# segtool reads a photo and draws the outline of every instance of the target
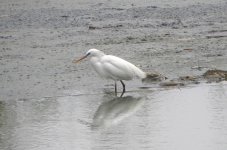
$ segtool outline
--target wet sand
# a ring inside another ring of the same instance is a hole
[[[29,1],[24,0],[19,2],[15,1],[3,1],[0,8],[0,42],[1,58],[0,56],[1,99],[6,100],[39,98],[48,97],[54,97],[57,95],[62,95],[62,91],[69,89],[80,91],[96,90],[93,92],[102,92],[104,87],[112,83],[98,78],[95,72],[91,71],[89,63],[85,62],[78,65],[72,64],[72,60],[82,55],[90,48],[96,48],[102,50],[108,54],[113,54],[123,58],[141,67],[144,71],[149,72],[156,71],[170,78],[176,78],[183,75],[193,75],[202,74],[208,68],[227,69],[226,57],[227,55],[227,32],[226,3],[223,1],[211,2],[213,1],[196,1],[180,3],[180,1],[159,3],[151,1],[150,3],[140,2],[131,3],[127,1],[122,2],[118,1],[99,2],[79,1],[58,2],[48,1],[43,2]],[[205,67],[204,70],[191,69],[197,66]],[[141,85],[136,85],[135,89]]]
[[[106,102],[113,100],[113,82],[100,79],[92,69],[88,61],[75,65],[72,60],[81,56],[90,48],[97,48],[108,54],[113,54],[132,62],[148,73],[157,72],[171,79],[175,79],[184,76],[194,76],[201,75],[209,69],[218,69],[227,70],[227,3],[223,0],[214,1],[210,0],[177,1],[167,1],[157,2],[153,0],[144,1],[98,1],[80,0],[58,1],[48,0],[44,1],[26,0],[17,1],[13,0],[2,0],[0,7],[0,107],[1,114],[0,119],[1,142],[0,149],[59,149],[52,143],[56,143],[56,137],[62,136],[57,142],[69,149],[76,149],[79,142],[79,149],[111,149],[110,145],[118,143],[114,149],[133,149],[128,146],[137,141],[136,149],[163,149],[167,148],[174,149],[197,149],[217,149],[224,150],[226,146],[226,108],[226,81],[215,83],[206,83],[206,81],[198,81],[202,84],[170,87],[158,87],[159,83],[146,83],[136,80],[126,82],[126,94],[123,100],[127,104],[121,104],[117,98],[111,105],[117,106],[117,112],[110,112],[104,121],[108,127],[105,132],[96,129],[103,120],[98,120],[92,125],[94,116],[106,111]],[[126,106],[132,107],[133,111],[125,112],[117,121],[111,122],[111,113],[118,113],[127,108]],[[120,143],[114,139],[125,134],[125,143]],[[126,118],[131,118],[138,128],[127,122],[121,124]],[[26,138],[38,132],[40,128],[45,128],[37,136],[30,139]],[[194,126],[187,126],[187,117]],[[172,115],[167,113],[164,109],[172,109]],[[133,131],[134,127],[136,133],[126,132],[129,128]],[[174,104],[178,111],[174,112]],[[190,140],[192,140],[192,147],[190,147]],[[84,144],[91,142],[91,146]],[[59,113],[54,113],[56,108]],[[142,123],[135,122],[139,119]],[[180,112],[185,115],[179,116]],[[214,93],[211,97],[209,93]],[[183,118],[183,122],[178,121]],[[159,107],[161,112],[159,116]],[[99,105],[101,108],[98,112]],[[157,97],[155,93],[159,93]],[[167,108],[169,104],[171,108]]]

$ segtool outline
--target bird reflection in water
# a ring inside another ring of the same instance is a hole
[[[92,127],[92,129],[105,128],[107,128],[111,126],[119,124],[122,121],[128,117],[132,115],[138,110],[140,109],[144,102],[144,99],[141,97],[137,97],[127,96],[125,97],[117,97],[107,102],[103,102],[98,108],[94,115]]]

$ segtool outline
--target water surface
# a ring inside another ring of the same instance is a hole
[[[100,94],[73,96],[66,96],[54,98],[2,101],[0,103],[0,131],[1,135],[0,146],[0,150],[44,150],[82,149],[85,150],[91,149],[95,150],[106,149],[149,149],[162,150],[166,149],[171,150],[190,150],[194,149],[205,150],[225,150],[227,146],[227,103],[226,99],[227,95],[227,86],[226,82],[212,84],[203,84],[195,86],[178,89],[179,88],[159,89],[151,89],[127,92],[122,98],[117,98],[110,94]]]

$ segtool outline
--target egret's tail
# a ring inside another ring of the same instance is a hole
[[[136,77],[143,79],[146,78],[147,74],[139,68],[133,65],[130,67],[132,68],[134,73]]]
[[[139,78],[143,79],[147,77],[147,74],[140,69],[138,68],[140,71],[137,75]]]

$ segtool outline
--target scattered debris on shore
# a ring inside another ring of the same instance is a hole
[[[227,71],[223,70],[213,69],[212,70],[208,70],[204,73],[202,75],[196,76],[189,75],[185,76],[182,76],[178,78],[174,79],[169,79],[163,75],[158,73],[147,73],[147,77],[146,78],[142,80],[142,82],[149,83],[155,83],[160,82],[159,85],[163,87],[180,86],[184,86],[188,84],[199,84],[201,79],[202,80],[205,79],[208,83],[215,82],[227,81]]]
[[[207,80],[209,81],[207,82],[216,82],[225,81],[223,80],[227,81],[227,71],[215,69],[213,70],[209,70],[205,72],[202,76]]]
[[[152,73],[147,73],[147,74],[146,78],[142,79],[142,82],[153,82],[162,81],[168,79],[168,78],[161,74],[156,72]]]

